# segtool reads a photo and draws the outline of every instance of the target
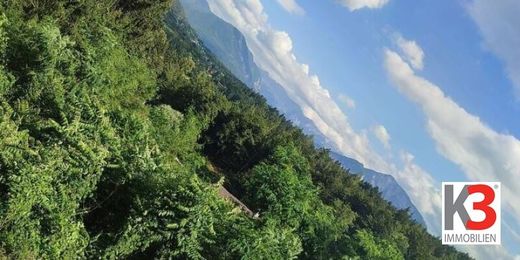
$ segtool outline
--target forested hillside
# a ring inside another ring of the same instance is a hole
[[[25,259],[126,258],[288,259],[292,258],[317,259],[349,257],[355,259],[467,259],[467,255],[445,246],[410,219],[408,212],[394,208],[372,187],[344,171],[338,163],[330,159],[328,151],[314,148],[311,138],[304,135],[221,66],[200,43],[185,21],[180,6],[167,0],[92,0],[80,1],[58,0],[3,0],[0,11],[0,258]],[[260,217],[253,218],[218,194],[222,184]]]

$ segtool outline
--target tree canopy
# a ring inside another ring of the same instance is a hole
[[[31,259],[111,258],[246,259],[468,259],[467,255],[445,246],[412,219],[407,211],[398,210],[382,198],[377,190],[346,171],[323,150],[314,147],[312,140],[238,80],[205,49],[186,22],[180,4],[166,0],[92,0],[80,1],[58,0],[5,0],[0,5],[0,258]],[[222,185],[260,216],[253,219],[217,192]]]

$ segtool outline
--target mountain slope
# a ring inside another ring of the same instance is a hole
[[[410,213],[415,220],[422,225],[426,226],[424,219],[415,206],[411,201],[403,188],[396,181],[393,176],[365,168],[362,163],[334,152],[331,152],[331,157],[340,162],[345,169],[347,169],[352,173],[362,175],[363,180],[378,188],[381,192],[383,197],[390,202],[396,207],[402,209],[410,208]]]
[[[205,0],[181,0],[182,5],[187,18],[190,24],[195,30],[200,38],[205,44],[208,49],[222,61],[226,61],[226,67],[243,82],[249,86],[254,86],[258,82],[260,75],[260,71],[255,64],[247,46],[245,39],[241,33],[235,28],[212,14]]]
[[[269,77],[268,73],[258,68],[253,61],[252,55],[248,48],[244,37],[236,28],[217,17],[210,10],[206,0],[181,0],[182,4],[189,22],[206,47],[235,75],[247,85],[264,96],[269,104],[280,111],[296,125],[304,129],[305,133],[313,136],[316,143],[323,147],[333,147],[327,144],[327,140],[308,118],[304,116],[299,106],[288,97],[283,87]],[[332,152],[332,157],[340,162],[345,169],[350,169],[351,173],[362,175],[365,181],[378,188],[382,193],[383,197],[389,201],[396,207],[400,209],[409,208],[412,216],[418,223],[426,226],[423,218],[404,190],[399,185],[392,176],[367,169],[355,160]]]

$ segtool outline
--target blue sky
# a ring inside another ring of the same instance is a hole
[[[207,0],[213,12],[239,29],[245,36],[256,63],[281,85],[323,134],[335,144],[333,148],[362,162],[369,167],[392,174],[406,190],[427,221],[429,230],[437,236],[440,232],[440,181],[502,181],[504,185],[502,204],[503,216],[502,240],[505,247],[471,247],[462,248],[478,258],[520,259],[520,213],[520,196],[515,193],[520,187],[520,122],[517,118],[520,111],[520,41],[520,2],[515,0],[428,1],[424,0],[276,0]]]
[[[377,123],[383,124],[392,135],[393,143],[406,147],[416,155],[416,159],[426,169],[436,172],[436,176],[452,180],[454,175],[461,174],[453,164],[439,157],[424,127],[424,119],[417,107],[410,103],[393,88],[388,81],[381,63],[383,48],[393,45],[391,34],[398,33],[419,43],[426,54],[425,60],[426,68],[421,74],[442,87],[444,92],[469,112],[478,116],[491,127],[500,132],[507,132],[520,137],[520,120],[514,120],[514,115],[520,114],[520,104],[515,98],[512,85],[505,75],[501,61],[483,46],[477,27],[465,10],[464,1],[437,1],[407,0],[391,1],[381,9],[374,10],[366,9],[348,13],[333,1],[306,1],[298,2],[306,11],[305,15],[289,15],[274,1],[265,1],[264,7],[270,22],[274,27],[288,32],[293,40],[294,52],[301,62],[310,64],[311,70],[319,76],[322,82],[332,93],[349,95],[357,104],[355,111],[346,111],[354,125],[359,128],[365,128]]]

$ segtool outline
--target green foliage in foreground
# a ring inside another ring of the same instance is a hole
[[[397,210],[381,198],[377,190],[344,171],[324,150],[315,149],[310,138],[303,134],[231,75],[202,47],[185,21],[179,4],[166,1],[137,0],[35,1],[7,0],[0,4],[0,259],[147,258],[288,259],[297,258],[320,259],[464,259],[469,257],[443,245],[410,219],[406,211]],[[222,184],[254,211],[260,213],[260,218],[251,218],[230,202],[220,197],[218,191]]]

